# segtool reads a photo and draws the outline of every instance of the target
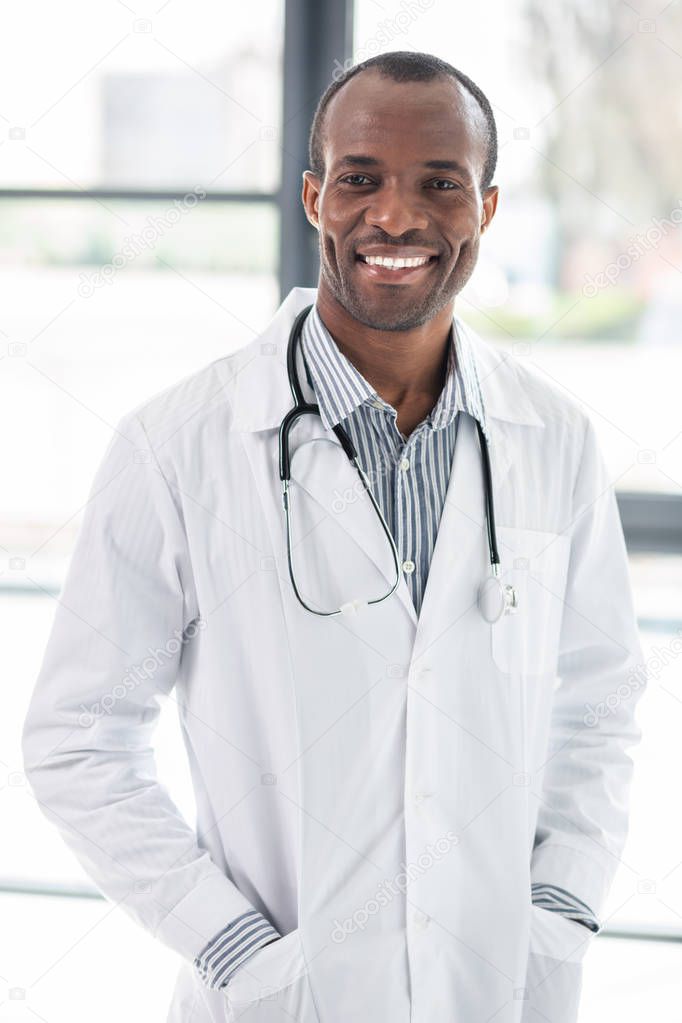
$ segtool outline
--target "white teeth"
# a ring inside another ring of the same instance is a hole
[[[377,265],[388,268],[395,269],[399,269],[407,267],[415,267],[423,265],[429,261],[429,256],[406,258],[395,258],[376,256],[364,256],[364,261],[370,265]]]

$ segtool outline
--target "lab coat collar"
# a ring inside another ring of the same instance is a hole
[[[234,367],[232,397],[236,430],[249,432],[279,428],[280,422],[293,404],[286,371],[286,353],[289,334],[295,317],[302,309],[316,302],[317,289],[296,287],[291,290],[263,332],[242,350],[240,359]],[[525,390],[513,359],[482,340],[473,329],[456,316],[457,328],[466,334],[472,350],[481,388],[486,417],[516,424],[543,427],[544,421]],[[301,380],[305,396],[315,401],[303,373]]]
[[[330,430],[362,405],[379,403],[382,408],[391,408],[340,350],[321,318],[316,304],[304,323],[301,338],[301,347],[316,391],[322,422],[326,429]],[[454,419],[459,411],[467,412],[477,419],[487,434],[487,427],[474,364],[468,340],[462,336],[462,332],[451,327],[448,338],[447,369],[445,382],[430,417],[432,429],[437,430],[447,427]]]

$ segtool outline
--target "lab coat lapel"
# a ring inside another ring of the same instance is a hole
[[[291,489],[291,500],[294,517],[296,513],[296,497],[295,488],[299,487],[316,502],[322,516],[329,518],[349,536],[379,571],[367,574],[370,582],[365,584],[361,592],[356,592],[359,579],[349,579],[350,589],[345,595],[348,600],[358,597],[375,598],[388,591],[395,580],[395,567],[390,547],[376,512],[356,470],[352,467],[335,434],[325,430],[318,416],[306,416],[294,429],[292,436]],[[417,625],[417,614],[401,570],[399,585],[388,601],[399,600],[413,625]],[[315,545],[315,536],[295,538],[294,557],[304,555],[306,543],[311,551]],[[347,567],[342,564],[336,551],[327,551],[342,578]]]
[[[325,429],[319,416],[304,415],[291,430],[291,500],[294,568],[300,567],[303,578],[310,557],[326,558],[329,577],[342,583],[345,577],[352,588],[341,599],[348,600],[358,597],[374,598],[383,595],[396,579],[390,546],[372,504],[333,431]],[[289,334],[297,313],[316,301],[316,289],[293,288],[263,333],[244,349],[231,381],[227,382],[237,429],[247,434],[268,431],[269,459],[275,477],[272,492],[276,492],[277,512],[283,521],[280,484],[276,477],[278,469],[278,431],[280,422],[293,405],[286,369],[286,357]],[[334,531],[342,530],[365,556],[358,575],[352,575],[333,543]],[[417,623],[417,615],[402,571],[398,587],[385,603],[400,609],[413,629]],[[317,398],[308,383],[299,347],[297,366],[304,400],[314,402]],[[313,516],[308,508],[302,516],[302,496],[313,500],[317,515]],[[324,545],[319,542],[321,535],[329,538]]]
[[[292,485],[301,487],[318,505],[322,514],[344,530],[379,571],[367,573],[365,580],[354,578],[338,556],[338,551],[329,552],[337,573],[346,578],[351,588],[343,591],[342,601],[362,597],[370,599],[381,596],[388,591],[395,580],[395,564],[388,539],[384,534],[379,518],[356,470],[350,463],[335,433],[325,429],[319,416],[305,415],[293,432],[300,431],[292,452],[291,469]],[[399,601],[415,627],[418,618],[401,569],[397,590],[386,600]],[[297,358],[298,372],[304,397],[308,402],[316,402],[317,398],[307,379],[300,347]],[[357,590],[358,582],[362,588]]]
[[[486,526],[484,482],[480,450],[475,420],[465,412],[460,413],[451,472],[419,618],[414,657],[419,657],[442,636],[476,603],[479,584],[490,572]],[[499,422],[488,419],[494,500],[500,493],[511,464],[509,443]]]

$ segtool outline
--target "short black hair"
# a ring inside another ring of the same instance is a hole
[[[319,100],[312,122],[309,138],[309,168],[322,179],[325,173],[324,150],[324,125],[326,111],[332,97],[351,79],[366,69],[375,69],[386,77],[398,82],[427,81],[446,76],[455,79],[475,98],[485,117],[486,155],[480,183],[481,192],[491,185],[497,162],[497,129],[491,105],[483,92],[468,76],[445,61],[426,53],[407,51],[394,51],[375,56],[349,68],[331,82]]]

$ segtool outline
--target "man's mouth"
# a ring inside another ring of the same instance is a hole
[[[428,270],[439,258],[437,254],[428,252],[412,252],[391,254],[373,253],[370,251],[357,253],[356,261],[364,276],[379,283],[411,283],[425,275]]]

